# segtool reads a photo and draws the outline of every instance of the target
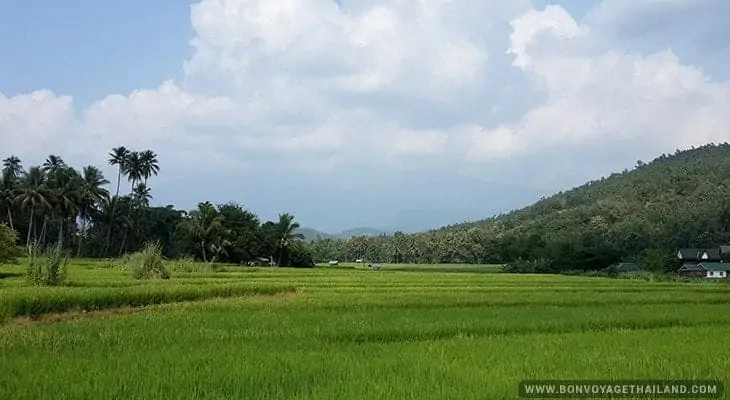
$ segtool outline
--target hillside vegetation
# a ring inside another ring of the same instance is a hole
[[[346,241],[322,240],[313,242],[314,257],[347,259],[359,257],[386,262],[415,262],[508,263],[522,260],[530,271],[549,272],[572,269],[598,269],[621,260],[639,261],[654,269],[673,269],[672,257],[677,247],[708,247],[730,242],[730,144],[724,143],[719,145],[712,144],[659,157],[650,163],[638,162],[635,168],[603,178],[541,200],[531,206],[503,215],[472,223],[449,226],[429,232],[411,235],[397,233],[393,236],[373,238],[353,238]]]

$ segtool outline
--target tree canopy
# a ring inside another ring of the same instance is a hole
[[[294,233],[298,225],[291,214],[284,213],[278,221],[270,221],[262,224],[254,213],[233,202],[216,205],[210,202],[201,202],[196,209],[187,211],[179,210],[172,205],[152,208],[153,193],[151,183],[161,170],[157,154],[151,150],[135,151],[120,145],[109,152],[108,163],[116,168],[115,186],[112,193],[109,182],[98,167],[89,165],[77,170],[58,155],[49,155],[42,165],[25,167],[18,157],[12,155],[3,159],[0,177],[0,227],[7,225],[2,237],[13,238],[20,237],[20,246],[39,245],[43,247],[58,244],[68,253],[73,253],[78,257],[114,257],[137,251],[148,243],[158,242],[166,257],[194,257],[201,260],[240,263],[267,257],[282,266],[313,266],[309,249],[301,243],[301,236]],[[131,190],[125,194],[120,194],[122,179],[129,181]]]

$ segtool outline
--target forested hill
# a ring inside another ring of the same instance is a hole
[[[678,151],[673,155],[663,155],[648,163],[638,161],[634,169],[617,173],[541,200],[532,205],[510,213],[479,221],[449,226],[432,231],[436,233],[443,231],[471,229],[475,227],[497,233],[516,234],[529,234],[538,232],[554,236],[573,236],[591,228],[618,232],[625,228],[631,228],[625,233],[640,232],[650,233],[651,229],[672,230],[676,245],[700,245],[707,241],[725,240],[715,237],[713,232],[696,237],[705,228],[720,228],[721,213],[730,203],[730,144],[724,143],[719,145],[707,145],[689,150]]]
[[[450,226],[420,234],[383,239],[368,244],[370,254],[385,261],[405,258],[410,261],[433,262],[510,262],[516,259],[529,260],[547,259],[554,260],[577,259],[584,256],[591,259],[581,264],[570,263],[572,268],[587,269],[593,264],[604,264],[624,259],[636,260],[646,256],[648,248],[668,259],[677,247],[708,247],[730,242],[730,144],[724,143],[719,145],[709,145],[661,156],[649,163],[637,162],[636,167],[552,196],[523,209],[477,222]],[[353,246],[342,242],[343,253],[362,252],[366,248],[346,250]],[[394,246],[393,241],[414,244]]]

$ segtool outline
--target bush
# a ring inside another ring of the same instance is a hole
[[[22,250],[17,246],[18,234],[4,223],[0,223],[0,264],[9,263],[18,263],[17,258],[22,256]]]
[[[284,253],[282,259],[281,266],[299,268],[314,268],[315,266],[311,252],[305,244],[301,242],[295,241],[290,244]]]
[[[165,264],[161,246],[156,242],[151,244],[147,244],[143,250],[123,258],[122,262],[126,269],[130,270],[134,279],[171,279],[171,274]]]
[[[38,286],[60,286],[65,282],[68,266],[70,259],[63,251],[60,246],[55,246],[45,251],[39,255],[37,246],[34,245],[29,247],[28,255],[29,262],[26,268],[26,281],[29,285]]]

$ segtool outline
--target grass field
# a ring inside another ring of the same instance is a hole
[[[584,277],[495,274],[493,266],[472,267],[448,266],[387,266],[381,271],[359,268],[278,269],[229,267],[224,271],[175,272],[169,281],[136,281],[127,273],[101,262],[78,261],[71,267],[66,287],[34,288],[24,286],[21,266],[0,266],[0,399],[80,398],[199,399],[516,399],[517,383],[523,379],[720,379],[727,382],[730,375],[730,349],[725,338],[730,330],[730,284],[663,283]]]

